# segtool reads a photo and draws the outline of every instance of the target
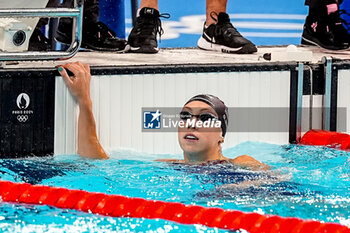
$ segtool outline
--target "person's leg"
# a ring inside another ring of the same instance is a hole
[[[51,46],[50,40],[47,38],[45,36],[42,32],[42,27],[48,24],[48,18],[41,18],[38,22],[35,29],[34,30],[29,41],[29,45],[28,50],[31,51],[48,51],[52,49]],[[49,1],[46,7],[57,7],[58,3],[58,0],[49,0]]]
[[[158,5],[158,0],[141,0],[140,8],[138,9],[141,9],[145,7],[149,8],[153,8],[157,10],[159,10]]]
[[[214,23],[216,23],[216,21],[211,17],[211,13],[214,12],[218,14],[221,12],[226,12],[227,0],[207,0],[206,3],[206,26],[208,26]]]
[[[96,22],[98,21],[99,13],[99,0],[85,0],[84,5],[84,22]]]
[[[302,36],[302,44],[307,45],[313,45],[332,50],[343,50],[349,48],[349,36],[347,32],[342,23],[340,16],[339,9],[339,4],[343,1],[331,0],[306,0],[305,3],[309,8],[309,12],[307,17],[305,21],[304,28]]]
[[[203,33],[199,40],[197,44],[199,48],[206,50],[218,51],[220,52],[242,54],[248,54],[253,53],[257,51],[257,49],[253,43],[242,36],[233,26],[230,21],[229,15],[226,12],[227,0],[207,0],[206,4],[206,23],[204,24]]]
[[[161,35],[163,32],[161,25],[160,17],[168,17],[164,15],[160,15],[158,8],[158,0],[141,0],[141,4],[138,12],[138,16],[134,28],[132,29],[128,38],[128,42],[130,46],[130,52],[143,53],[157,53],[159,50],[157,40],[157,34]]]
[[[308,9],[308,14],[309,18],[313,18],[317,17],[317,19],[323,10],[324,8],[323,0],[305,0],[305,6],[306,4],[309,8]]]
[[[322,5],[322,0],[305,0],[305,5],[309,6],[310,8],[314,8],[318,7]]]
[[[305,6],[306,4],[309,8],[308,16],[312,17],[313,18],[318,18],[326,16],[338,10],[339,10],[339,4],[341,4],[342,0],[305,0]]]
[[[41,18],[38,23],[36,27],[36,28],[40,28],[48,23],[48,18]],[[49,0],[49,1],[46,7],[48,8],[57,7],[58,3],[58,0]]]
[[[343,1],[344,0],[305,0],[305,5],[309,6],[311,8],[317,8],[323,5],[326,5],[335,3],[340,5]]]
[[[115,32],[102,22],[98,21],[99,13],[99,0],[85,0],[84,2],[83,23],[83,27],[81,47],[99,51],[108,51],[123,52],[127,49],[127,45],[126,41],[118,38]],[[56,32],[56,39],[60,42],[66,44],[71,44],[72,32],[72,19],[68,18],[61,18],[58,29]],[[62,5],[65,7],[73,7],[74,0],[64,0]]]
[[[83,20],[87,22],[96,22],[98,21],[99,13],[99,0],[86,0],[84,1],[83,16],[84,14]],[[74,0],[63,0],[62,7],[66,7],[69,8],[73,7]],[[69,20],[71,20],[70,18]]]

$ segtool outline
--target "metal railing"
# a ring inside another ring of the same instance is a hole
[[[63,60],[68,59],[74,56],[78,51],[80,47],[82,38],[82,31],[83,9],[83,0],[77,0],[75,4],[75,8],[60,8],[20,9],[0,9],[0,18],[13,18],[36,17],[44,17],[57,18],[64,17],[73,18],[72,37],[72,41],[70,45],[66,51],[48,51],[42,52],[36,51],[14,52],[0,52],[0,61],[13,61],[54,60]]]

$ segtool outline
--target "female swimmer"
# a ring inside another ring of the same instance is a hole
[[[188,124],[178,128],[178,140],[183,152],[184,160],[163,159],[157,161],[178,162],[189,164],[215,162],[227,162],[238,166],[256,170],[267,170],[268,166],[247,155],[238,156],[234,159],[227,158],[222,155],[221,146],[225,138],[228,122],[228,114],[227,107],[219,98],[212,95],[198,95],[191,98],[184,106],[180,115],[181,120]],[[65,64],[57,68],[71,93],[76,99],[78,103],[80,111],[78,121],[78,153],[85,157],[101,159],[107,159],[108,157],[101,145],[96,134],[96,127],[94,117],[92,111],[92,104],[90,96],[90,80],[91,78],[89,65],[78,62]],[[203,127],[205,121],[218,121],[220,126],[210,124],[210,127]],[[74,76],[69,76],[67,69],[72,72]]]

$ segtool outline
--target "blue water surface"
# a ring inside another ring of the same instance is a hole
[[[170,164],[152,161],[157,158],[170,157],[181,158],[181,155],[153,155],[122,151],[113,152],[110,160],[90,160],[81,158],[77,155],[58,155],[53,157],[26,159],[0,159],[0,175],[2,180],[62,187],[111,194],[118,194],[130,197],[139,197],[151,200],[158,200],[245,211],[326,221],[350,225],[350,178],[349,153],[342,151],[320,147],[285,145],[284,146],[253,142],[246,142],[224,151],[224,155],[233,158],[238,155],[249,154],[271,166],[271,171],[263,172],[245,170],[228,164],[190,165]],[[45,206],[0,203],[0,232],[169,232],[226,232],[222,230],[196,225],[184,225],[162,220],[158,220],[105,217],[77,211],[61,209]]]

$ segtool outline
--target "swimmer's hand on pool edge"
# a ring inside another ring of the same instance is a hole
[[[68,63],[57,68],[59,72],[63,78],[68,88],[77,101],[79,106],[78,131],[78,154],[84,157],[96,159],[108,159],[108,157],[100,143],[97,136],[96,131],[96,126],[95,121],[92,110],[92,102],[90,96],[90,82],[91,78],[90,69],[89,65],[78,62],[73,63]],[[66,70],[70,70],[75,76],[69,76]]]
[[[271,168],[267,165],[259,161],[248,155],[242,155],[240,156],[239,156],[234,159],[232,159],[224,157],[220,160],[224,160],[226,161],[242,168],[244,168],[256,171],[265,171],[270,169]],[[179,163],[186,163],[185,160],[169,159],[158,159],[154,161],[162,162]]]

